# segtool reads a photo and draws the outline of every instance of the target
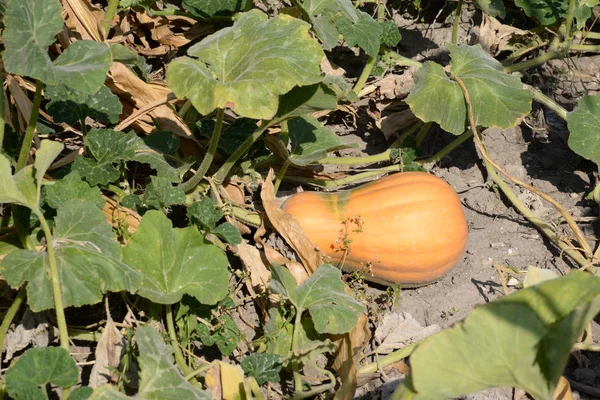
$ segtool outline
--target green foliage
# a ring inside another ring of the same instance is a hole
[[[227,258],[218,248],[207,242],[195,227],[179,229],[172,228],[171,222],[163,213],[156,211],[149,211],[144,216],[141,223],[123,251],[123,260],[138,270],[143,277],[138,294],[160,304],[172,304],[181,300],[183,294],[188,294],[204,304],[214,304],[227,295],[228,287]]]
[[[29,349],[22,355],[16,363],[9,368],[6,374],[6,389],[9,395],[15,399],[42,400],[47,399],[46,385],[50,383],[59,387],[67,387],[75,385],[78,380],[78,370],[74,361],[70,356],[67,350],[61,348],[50,347],[46,348]]]
[[[281,361],[279,356],[275,354],[254,353],[247,356],[241,361],[241,365],[246,375],[254,377],[257,381],[259,385],[261,385],[267,382],[280,382],[280,378],[279,374],[282,367]]]
[[[222,314],[218,317],[209,318],[210,326],[201,323],[197,325],[196,332],[202,343],[206,346],[211,346],[216,345],[222,355],[226,357],[230,355],[234,351],[237,346],[238,342],[241,338],[241,334],[237,326],[230,316],[226,314]]]
[[[100,209],[104,206],[105,202],[101,195],[101,190],[97,187],[92,187],[87,183],[81,179],[80,175],[76,172],[71,172],[62,179],[57,181],[53,184],[44,186],[44,197],[47,204],[54,209],[58,209],[63,204],[69,200],[85,200],[95,205]]]
[[[549,280],[476,308],[464,321],[425,340],[411,355],[411,389],[406,383],[395,396],[400,399],[409,398],[434,400],[455,397],[491,387],[520,387],[538,399],[550,398],[566,364],[572,346],[588,324],[600,310],[600,302],[597,297],[600,292],[600,279],[585,273],[575,271],[564,277]]]
[[[117,123],[122,110],[122,106],[117,96],[113,94],[105,85],[101,86],[97,93],[92,94],[80,93],[62,84],[45,87],[46,91],[45,96],[51,100],[47,106],[47,111],[53,118],[55,122],[63,122],[72,125],[84,120],[89,116],[104,124]]]
[[[463,93],[458,84],[451,77],[456,76],[462,79],[469,93],[476,124],[487,127],[509,128],[517,124],[531,109],[531,93],[523,87],[518,77],[504,73],[501,64],[482,50],[480,46],[452,45],[448,45],[452,59],[450,66],[451,78],[447,76],[442,66],[428,60],[415,74],[415,84],[406,100],[414,114],[425,122],[434,121],[447,131],[458,135],[465,131],[467,125],[467,107]]]
[[[566,19],[568,10],[569,1],[553,0],[515,0],[515,5],[522,8],[526,15],[537,20],[541,24],[545,26],[551,25],[558,21]],[[578,28],[583,27],[586,20],[590,17],[591,13],[590,7],[599,3],[596,1],[576,0],[575,11],[575,17],[578,21]]]
[[[579,155],[600,165],[600,95],[585,96],[579,100],[576,109],[568,114],[567,119],[568,126],[570,133],[568,141],[569,147]]]
[[[161,177],[151,176],[151,183],[146,187],[143,195],[142,196],[142,202],[146,207],[160,210],[165,209],[171,206],[185,203],[185,192],[180,187],[171,185],[171,180],[165,177]]]
[[[224,240],[228,243],[235,245],[240,244],[242,240],[240,233],[237,228],[228,222],[224,222],[218,225],[217,224],[223,217],[222,212],[217,209],[209,197],[205,197],[199,202],[193,203],[187,210],[187,215],[190,221],[193,224],[197,225],[207,233],[211,233],[216,235]]]
[[[392,21],[384,21],[380,23],[381,29],[381,35],[380,39],[381,43],[389,47],[395,47],[400,41],[402,37],[396,24]]]
[[[305,310],[309,312],[317,332],[335,334],[345,333],[351,330],[356,324],[359,314],[364,312],[364,306],[344,291],[344,285],[341,280],[341,271],[330,264],[323,264],[302,284],[298,286],[294,278],[286,267],[278,265],[272,265],[272,271],[271,290],[286,297],[295,306],[297,314],[302,314]]]
[[[219,15],[231,14],[242,10],[245,8],[246,4],[245,0],[182,0],[182,7],[187,11],[200,18],[208,18]]]
[[[358,10],[358,20],[353,22],[347,18],[343,17],[336,20],[336,26],[338,30],[343,36],[348,46],[352,47],[357,46],[364,50],[369,55],[374,57],[378,54],[381,42],[382,26],[369,15]]]
[[[200,113],[207,114],[218,108],[229,107],[241,116],[260,119],[269,119],[275,115],[278,105],[278,95],[286,93],[296,85],[301,86],[316,83],[321,80],[320,61],[323,56],[323,52],[318,43],[309,36],[307,24],[294,18],[282,14],[270,20],[267,15],[256,9],[239,16],[232,27],[221,29],[218,35],[211,35],[189,49],[187,54],[196,58],[184,57],[172,62],[167,72],[167,78],[170,88],[180,97],[188,98]]]
[[[502,0],[475,0],[475,4],[484,12],[490,16],[504,18],[506,14],[505,8]]]
[[[140,275],[136,270],[120,261],[120,248],[115,235],[101,210],[94,204],[84,200],[69,200],[58,208],[52,235],[55,243],[55,249],[58,271],[62,287],[63,300],[65,307],[92,304],[101,301],[103,293],[110,291],[127,291],[134,292],[140,285]],[[51,281],[47,273],[49,266],[49,256],[47,252],[38,252],[27,250],[16,250],[7,255],[0,264],[0,271],[10,286],[17,288],[27,283],[28,304],[34,312],[54,308],[54,302]]]

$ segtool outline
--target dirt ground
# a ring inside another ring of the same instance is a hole
[[[484,168],[476,152],[472,141],[467,141],[433,167],[432,172],[447,181],[459,194],[469,226],[469,240],[464,258],[451,272],[437,283],[421,288],[403,290],[396,308],[391,311],[409,313],[423,326],[438,325],[445,328],[465,318],[476,305],[489,302],[503,295],[503,289],[498,275],[491,263],[524,271],[530,266],[550,269],[561,275],[576,266],[545,239],[537,230],[512,208],[505,198],[490,187]],[[596,238],[598,208],[594,202],[584,199],[598,181],[595,165],[578,157],[567,147],[568,131],[565,123],[548,110],[534,104],[534,111],[518,126],[507,130],[489,129],[484,132],[485,142],[493,159],[509,173],[550,195],[572,213],[588,237]],[[527,71],[524,81],[535,85],[570,111],[582,95],[596,93],[600,87],[600,58],[580,56],[568,60],[552,62],[538,69]],[[400,53],[421,60],[425,58],[447,63],[447,57],[442,50],[443,43],[449,42],[451,27],[446,23],[416,24],[397,15],[393,17],[401,28],[403,39]],[[584,363],[570,363],[567,377],[600,390],[600,365],[595,356],[583,354]],[[384,378],[372,382],[359,389],[356,396],[361,399],[384,399],[389,397],[403,377],[400,373],[392,372]],[[359,155],[378,153],[384,145],[381,133],[365,128],[363,132],[348,133],[343,137],[349,142],[355,141],[361,144]],[[527,191],[512,188],[537,216],[553,222],[562,230],[559,214],[549,205]],[[452,135],[442,132],[432,132],[423,147],[425,155],[433,154],[452,139]],[[466,399],[506,399],[521,398],[513,389],[496,389],[472,395]],[[461,37],[477,38],[477,29],[463,28]],[[471,24],[478,19],[475,13],[466,13],[462,20]],[[509,293],[517,289],[519,280],[509,279]],[[416,45],[411,48],[429,49],[419,54],[410,52],[412,42]],[[594,325],[595,342],[600,339],[600,327]],[[574,391],[575,398],[596,398]],[[371,287],[374,292],[385,288]]]

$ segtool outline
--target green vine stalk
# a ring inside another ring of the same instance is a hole
[[[32,109],[27,128],[24,136],[17,163],[17,171],[19,171],[27,165],[28,157],[36,127],[42,98],[43,83],[38,79],[36,82],[36,89],[32,106]]]

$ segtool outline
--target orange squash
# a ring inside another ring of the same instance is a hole
[[[301,192],[289,197],[282,206],[283,210],[290,214],[298,221],[308,238],[336,263],[342,263],[342,269],[348,272],[363,269],[368,271],[367,280],[384,284],[402,284],[406,286],[418,286],[436,281],[453,267],[461,258],[467,242],[467,226],[458,196],[446,182],[439,178],[424,172],[405,172],[388,176],[354,189],[335,193],[319,192]]]

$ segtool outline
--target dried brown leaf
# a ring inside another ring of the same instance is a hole
[[[145,82],[139,78],[123,64],[114,61],[111,66],[107,83],[111,91],[137,108],[142,108],[146,105],[168,96],[171,91],[163,85],[157,84],[150,84]],[[184,137],[192,137],[192,133],[182,119],[167,105],[163,105],[150,111],[148,115],[141,116],[140,119],[150,124],[153,122],[149,116],[154,117],[163,129],[170,131]]]
[[[117,376],[110,368],[117,368],[122,357],[126,344],[122,335],[112,319],[109,312],[107,316],[107,321],[103,332],[97,344],[95,352],[95,363],[92,368],[89,379],[89,386],[95,388],[103,384],[115,382]]]
[[[105,35],[103,24],[104,16],[105,15],[103,11],[91,5],[89,1],[85,0],[62,0],[63,8],[67,15],[66,22],[69,25],[81,36],[81,39],[90,40],[94,40],[98,42],[104,41]]]
[[[46,313],[33,313],[27,308],[22,317],[18,325],[13,329],[7,332],[4,342],[4,348],[2,350],[5,354],[4,362],[8,362],[13,358],[14,354],[26,348],[31,345],[36,348],[48,346],[49,342],[58,336],[58,329],[53,327],[53,325],[48,319]]]
[[[409,126],[418,119],[414,115],[410,109],[405,109],[405,110],[387,115],[376,121],[376,125],[380,128],[384,135],[387,141],[391,137],[392,137],[400,130]]]
[[[305,281],[309,278],[309,276],[304,268],[301,263],[291,260],[285,257],[280,253],[276,250],[269,246],[264,243],[264,252],[267,259],[270,265],[275,263],[280,264],[286,266],[292,275],[295,279],[298,285],[302,284]]]
[[[250,276],[250,280],[252,287],[257,289],[262,292],[268,287],[271,275],[269,268],[269,264],[265,256],[261,252],[261,251],[254,246],[244,243],[237,246],[237,252],[243,265]]]
[[[349,400],[353,399],[357,384],[357,364],[363,349],[370,339],[370,333],[367,324],[367,315],[361,314],[354,328],[347,334],[335,336],[331,339],[339,339],[336,343],[338,350],[334,361],[333,366],[342,382],[334,397],[335,400]]]
[[[394,313],[386,314],[376,329],[374,336],[375,341],[378,345],[375,351],[379,354],[388,354],[440,331],[442,329],[436,324],[424,327],[408,313],[404,312]]]
[[[109,224],[116,228],[126,228],[131,235],[135,232],[141,221],[141,216],[134,211],[128,208],[120,206],[113,200],[108,197],[104,196],[103,197],[106,203],[103,208],[103,212]]]
[[[260,195],[265,212],[269,220],[275,229],[296,252],[300,258],[307,273],[310,275],[323,263],[323,256],[321,252],[308,238],[304,233],[298,222],[290,215],[284,212],[280,207],[275,197],[272,181],[273,175],[273,171],[271,168],[262,186]]]
[[[343,68],[330,61],[326,58],[322,58],[324,59],[321,62],[321,68],[324,73],[328,75],[337,76],[343,76],[346,72]]]
[[[483,18],[479,28],[478,42],[485,51],[493,55],[496,55],[502,51],[511,39],[517,36],[533,36],[528,32],[509,25],[505,25],[498,21],[496,18],[483,14]]]
[[[553,396],[553,400],[573,400],[573,398],[569,382],[564,376],[561,376],[558,383]]]

